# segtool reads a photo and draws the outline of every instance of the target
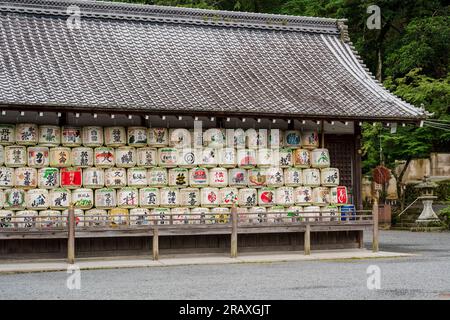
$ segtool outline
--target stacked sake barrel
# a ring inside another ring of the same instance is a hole
[[[201,132],[182,128],[108,127],[89,126],[84,127],[25,124],[2,124],[0,130],[0,227],[51,227],[64,225],[70,204],[74,204],[78,226],[101,225],[110,220],[113,225],[128,224],[137,225],[148,224],[226,223],[231,206],[237,205],[242,222],[261,222],[294,221],[309,213],[320,212],[330,216],[337,211],[335,205],[346,203],[346,187],[339,187],[339,170],[331,168],[328,150],[319,148],[317,131],[246,130],[238,129],[233,130],[211,129]]]

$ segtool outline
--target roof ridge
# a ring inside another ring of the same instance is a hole
[[[346,20],[326,18],[260,13],[203,9],[179,7],[149,5],[102,1],[77,0],[0,0],[0,11],[37,14],[68,15],[67,8],[72,5],[78,6],[82,16],[96,18],[166,22],[192,24],[202,24],[226,27],[243,27],[308,32],[330,34],[339,34],[343,32],[342,25]]]

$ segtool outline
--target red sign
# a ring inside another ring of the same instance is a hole
[[[338,186],[337,189],[337,195],[336,193],[337,199],[337,204],[347,204],[348,198],[347,194],[347,190],[345,186]]]
[[[61,168],[60,172],[61,176],[61,187],[77,188],[82,186],[82,169],[77,167],[78,168]]]

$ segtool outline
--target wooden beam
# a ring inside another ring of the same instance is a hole
[[[304,251],[305,255],[310,255],[311,253],[311,243],[310,238],[311,228],[310,224],[306,224],[306,229],[304,235]]]
[[[70,264],[74,264],[75,262],[75,218],[74,209],[73,205],[71,205],[68,210],[68,244],[67,255],[68,263]]]
[[[231,209],[231,220],[232,224],[231,237],[231,258],[236,258],[237,256],[238,245],[237,241],[237,222],[238,224],[237,218],[238,220],[237,213],[237,209],[234,205]]]
[[[153,260],[155,260],[155,261],[159,259],[159,232],[157,227],[153,229],[152,246],[152,252]]]

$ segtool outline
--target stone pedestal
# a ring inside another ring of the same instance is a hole
[[[424,207],[422,212],[419,217],[416,221],[416,223],[420,223],[436,221],[440,221],[440,220],[434,211],[432,207],[433,200],[437,198],[438,197],[433,196],[430,196],[426,197],[422,197],[422,202]]]

